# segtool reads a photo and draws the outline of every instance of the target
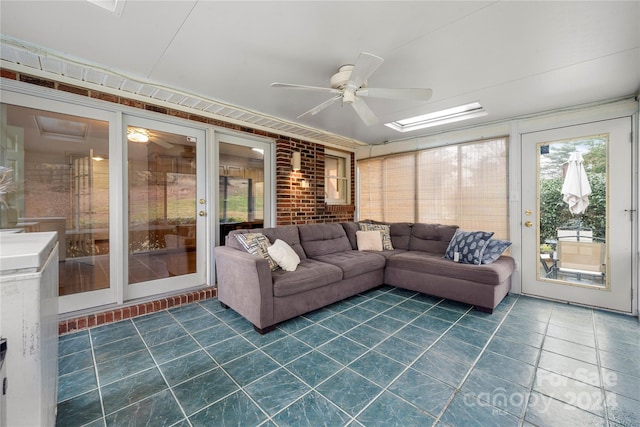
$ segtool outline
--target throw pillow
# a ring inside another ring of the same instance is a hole
[[[458,229],[452,238],[445,254],[445,258],[463,263],[479,265],[482,260],[482,256],[488,241],[493,236],[494,232],[472,231],[463,231]]]
[[[482,256],[482,264],[489,264],[497,260],[502,254],[512,243],[512,242],[504,240],[490,239],[487,244],[485,248],[484,252]]]
[[[382,242],[383,250],[394,250],[391,240],[390,233],[390,225],[380,224],[360,223],[359,227],[361,231],[375,231],[373,230],[379,231],[382,235]]]
[[[300,261],[298,254],[284,241],[280,239],[277,239],[272,245],[267,248],[269,254],[284,271],[295,271]]]
[[[378,251],[383,251],[382,237],[381,233],[377,230],[367,231],[362,231],[360,230],[356,232],[357,246],[359,251],[369,250]]]
[[[250,253],[262,257],[268,261],[271,271],[277,270],[278,265],[271,257],[268,252],[268,248],[270,244],[268,238],[261,233],[240,233],[235,235],[240,244]]]

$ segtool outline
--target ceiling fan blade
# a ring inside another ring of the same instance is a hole
[[[401,88],[397,89],[381,88],[364,88],[356,91],[357,96],[358,96],[393,99],[403,99],[425,101],[429,100],[434,92],[430,89],[412,88]]]
[[[359,89],[378,68],[382,64],[384,60],[378,56],[364,52],[362,52],[357,59],[348,81],[347,84],[347,91],[354,91]]]
[[[327,87],[320,87],[303,85],[274,82],[269,86],[273,87],[290,89],[305,90],[310,91],[335,93],[337,94],[342,92],[340,90]]]
[[[301,118],[314,115],[326,108],[333,103],[341,99],[342,95],[335,95],[337,96],[333,97],[326,101],[316,106],[302,114],[298,116],[297,117],[297,118]]]
[[[371,126],[379,122],[377,117],[366,103],[361,98],[355,97],[354,102],[350,105],[352,105],[356,112],[367,126]]]

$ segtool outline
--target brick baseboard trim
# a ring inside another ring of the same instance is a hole
[[[183,305],[216,297],[218,288],[212,287],[183,294],[176,295],[133,305],[116,308],[103,312],[86,315],[60,321],[58,329],[60,335],[68,333],[75,332],[93,327],[143,315]]]

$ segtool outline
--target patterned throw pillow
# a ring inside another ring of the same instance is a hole
[[[382,242],[383,250],[394,250],[391,240],[390,233],[390,226],[385,224],[379,224],[359,223],[359,227],[361,231],[375,231],[373,230],[379,231],[382,235]]]
[[[268,261],[271,271],[276,271],[279,267],[275,260],[268,254],[268,249],[270,242],[266,236],[261,233],[240,233],[235,235],[240,244],[250,253],[262,257]]]
[[[490,238],[493,236],[494,232],[473,231],[468,232],[458,229],[452,238],[450,242],[444,257],[451,260],[458,261],[462,263],[480,265],[482,260],[483,253]],[[459,255],[456,257],[456,252]]]
[[[482,264],[489,264],[497,260],[502,254],[512,243],[512,242],[504,240],[490,239],[487,244],[485,248],[484,252],[482,256]]]

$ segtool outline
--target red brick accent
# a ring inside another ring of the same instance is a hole
[[[89,90],[68,85],[60,83],[59,85],[58,83],[58,89],[67,92],[73,93],[79,95],[85,96],[89,96]]]
[[[0,77],[9,79],[13,80],[17,80],[17,73],[14,72],[9,70],[1,69],[0,70]]]
[[[144,314],[148,314],[175,306],[183,305],[216,297],[218,289],[210,287],[205,289],[175,296],[168,297],[153,301],[132,306],[115,308],[109,311],[79,317],[60,321],[58,329],[60,335],[77,331],[101,325],[139,316]],[[170,301],[176,302],[171,306]]]

